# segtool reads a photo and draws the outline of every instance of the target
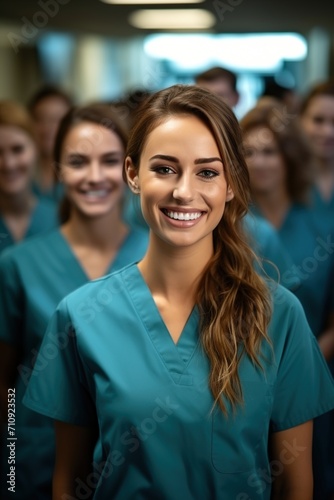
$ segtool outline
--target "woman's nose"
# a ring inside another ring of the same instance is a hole
[[[176,186],[174,188],[173,193],[173,197],[178,200],[180,201],[184,201],[188,202],[192,200],[194,197],[194,188],[193,184],[188,176],[183,176],[178,179]]]
[[[104,179],[104,173],[103,169],[99,163],[97,162],[92,162],[88,167],[87,175],[87,179],[89,182],[93,182],[95,183],[99,182]]]

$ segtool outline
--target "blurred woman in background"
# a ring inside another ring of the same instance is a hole
[[[334,216],[334,79],[315,85],[306,96],[302,104],[300,114],[300,122],[308,138],[314,154],[316,162],[316,174],[314,190],[314,203],[316,207],[325,209],[330,211],[332,219]]]
[[[36,194],[57,201],[61,198],[62,193],[61,186],[57,181],[53,155],[56,134],[61,120],[68,111],[72,105],[72,98],[63,90],[54,86],[46,85],[39,89],[31,98],[28,106],[33,121],[38,144],[39,154],[39,161],[36,172],[34,186]]]
[[[0,380],[2,411],[6,414],[7,389],[14,386],[16,390],[16,434],[18,444],[16,458],[16,499],[23,500],[34,498],[41,500],[51,499],[51,481],[54,458],[54,438],[52,421],[21,406],[21,400],[35,363],[36,355],[50,317],[57,304],[65,295],[89,281],[140,259],[146,250],[147,232],[128,228],[121,218],[125,184],[122,177],[122,169],[127,137],[115,111],[109,106],[95,104],[71,110],[62,121],[56,140],[55,161],[64,187],[65,197],[61,206],[61,227],[42,237],[35,238],[5,253],[0,260],[0,315],[1,319]],[[101,296],[93,306],[97,315],[105,297]],[[12,498],[4,483],[1,498]],[[6,460],[3,455],[4,478],[8,472]]]
[[[334,255],[332,246],[333,236],[333,218],[320,216],[319,211],[311,204],[311,192],[313,184],[313,158],[304,135],[296,122],[289,120],[284,114],[284,109],[277,105],[262,106],[251,109],[241,120],[246,161],[249,168],[253,211],[262,215],[277,228],[279,235],[293,262],[291,269],[283,274],[281,281],[287,285],[296,278],[301,281],[293,291],[300,300],[311,328],[325,354],[325,348],[334,336],[334,327],[326,325],[325,320],[330,314],[328,307],[328,292],[330,284],[330,270],[334,263]],[[334,469],[329,470],[330,453],[327,446],[332,433],[321,431],[327,426],[316,419],[314,439],[315,447],[314,461],[315,473],[315,498],[324,500],[328,498],[330,487],[326,477],[333,477]],[[325,422],[332,417],[328,414],[320,418]]]
[[[44,232],[57,226],[58,221],[55,207],[46,201],[37,199],[33,191],[33,179],[38,159],[36,138],[31,120],[27,111],[22,105],[14,101],[2,100],[0,104],[0,252],[7,247],[37,233]]]

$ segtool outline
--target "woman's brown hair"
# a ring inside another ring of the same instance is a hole
[[[301,104],[300,111],[300,115],[305,114],[312,100],[317,97],[322,96],[328,96],[334,98],[334,77],[333,79],[327,80],[319,83],[313,86],[310,90],[304,97]]]
[[[72,107],[64,117],[61,122],[56,136],[54,150],[54,156],[55,174],[57,180],[61,179],[61,158],[64,143],[69,132],[77,125],[83,122],[90,122],[108,129],[119,137],[126,150],[128,136],[126,128],[124,127],[116,109],[114,109],[111,105],[102,103],[94,103],[80,107]],[[67,197],[65,196],[60,205],[60,222],[63,224],[69,219],[71,206]]]
[[[209,383],[216,404],[226,413],[226,400],[234,407],[242,401],[242,391],[238,372],[239,362],[242,355],[248,355],[252,362],[260,368],[261,344],[263,340],[268,341],[267,328],[271,314],[271,306],[267,286],[254,269],[254,255],[248,244],[242,230],[242,219],[248,210],[249,196],[249,179],[247,167],[242,152],[240,127],[232,110],[218,97],[202,88],[195,86],[176,85],[151,95],[138,114],[138,118],[130,134],[126,156],[130,157],[135,168],[139,169],[141,155],[149,134],[161,123],[176,115],[191,115],[197,117],[208,127],[216,141],[223,163],[227,182],[234,192],[234,198],[226,204],[224,215],[213,233],[214,252],[201,279],[197,293],[197,303],[201,317],[201,342],[210,362],[210,372]]]
[[[33,123],[28,111],[24,106],[17,102],[12,100],[0,100],[0,125],[5,126],[11,126],[19,128],[22,130],[36,143],[36,137]]]
[[[241,130],[244,137],[251,130],[255,128],[264,128],[270,130],[274,137],[281,155],[286,166],[287,178],[287,188],[289,196],[292,202],[304,204],[308,204],[310,200],[310,194],[314,179],[314,162],[311,150],[309,146],[305,135],[296,119],[286,112],[286,108],[279,103],[273,102],[256,106],[246,113],[240,121]]]

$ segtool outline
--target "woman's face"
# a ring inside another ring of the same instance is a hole
[[[232,191],[228,188],[224,172],[224,166],[215,140],[208,128],[196,117],[190,115],[172,116],[156,127],[148,136],[141,155],[138,173],[133,166],[129,157],[126,161],[127,174],[130,186],[134,184],[139,186],[142,211],[145,219],[154,234],[165,242],[174,246],[189,246],[206,239],[212,245],[212,232],[223,216],[225,203],[234,197]]]
[[[30,184],[32,179],[36,162],[36,148],[34,143],[30,136],[22,129],[18,127],[6,125],[0,125],[0,192],[4,195],[16,195],[26,190]]]
[[[43,99],[37,103],[33,111],[33,116],[40,152],[42,156],[52,156],[55,138],[61,120],[69,109],[68,103],[60,97],[56,96],[51,96]]]
[[[314,152],[317,157],[326,161],[330,160],[334,161],[334,97],[332,96],[321,95],[313,98],[310,102],[301,119],[302,125],[309,139]]]
[[[245,153],[245,157],[249,172],[252,193],[256,195],[268,195],[272,194],[280,188],[284,188],[286,184],[286,170],[283,158],[279,150],[277,142],[271,130],[265,127],[255,127],[244,133],[244,137],[243,141]]]
[[[70,129],[63,144],[61,158],[60,174],[68,198],[73,208],[88,217],[97,217],[109,214],[115,207],[119,207],[124,192],[125,186],[122,176],[122,170],[124,155],[123,145],[118,135],[103,126],[90,122],[83,122]]]

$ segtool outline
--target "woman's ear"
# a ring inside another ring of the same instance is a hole
[[[132,161],[131,157],[126,157],[125,162],[125,174],[126,172],[127,183],[129,187],[134,194],[139,194],[140,192],[138,170],[134,165]]]
[[[234,193],[231,187],[229,186],[227,187],[226,198],[226,202],[227,202],[231,201],[234,197]]]

